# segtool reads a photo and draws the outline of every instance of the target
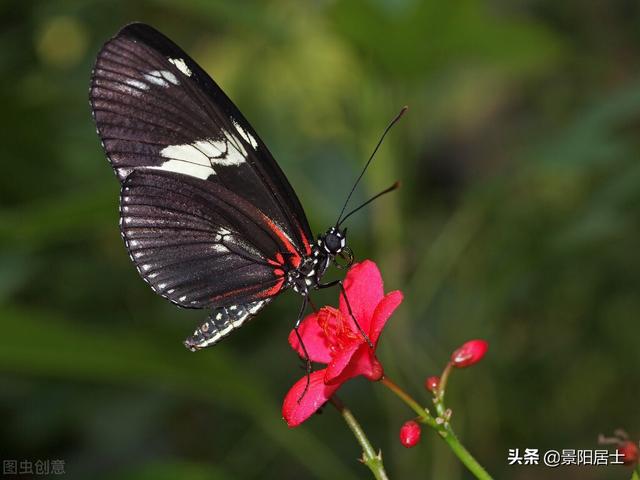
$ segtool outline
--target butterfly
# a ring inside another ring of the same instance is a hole
[[[353,255],[346,242],[346,229],[340,227],[344,211],[336,223],[314,241],[306,215],[292,187],[264,143],[238,109],[206,72],[179,47],[152,26],[134,22],[123,28],[100,49],[91,78],[90,105],[102,146],[120,182],[120,231],[128,252],[140,275],[156,293],[181,307],[210,309],[210,316],[183,343],[193,351],[215,344],[257,314],[275,297],[289,288],[301,295],[303,300],[296,326],[301,322],[311,290],[341,284],[337,281],[322,284],[322,278],[331,264],[352,264]]]

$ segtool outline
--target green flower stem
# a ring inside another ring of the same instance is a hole
[[[492,478],[484,468],[477,461],[462,444],[457,437],[448,421],[443,424],[443,430],[438,432],[456,455],[461,461],[475,476],[477,478],[481,480],[491,480]]]
[[[400,398],[418,415],[419,421],[439,430],[440,428],[436,421],[431,415],[428,409],[423,407],[401,388],[387,377],[383,376],[379,381]]]
[[[435,394],[434,403],[439,416],[444,414],[444,398],[449,377],[453,367],[453,363],[449,362],[441,375],[437,390]]]
[[[361,426],[351,412],[336,395],[330,397],[330,401],[340,413],[358,441],[362,448],[363,452],[361,461],[369,468],[377,480],[389,480],[384,467],[381,452],[376,453]]]
[[[631,480],[640,480],[640,467],[636,467],[632,475]]]
[[[435,429],[438,433],[449,446],[454,453],[475,477],[481,480],[492,480],[492,478],[460,442],[453,430],[448,419],[448,415],[440,416],[435,420],[426,408],[424,408],[405,391],[387,377],[383,377],[380,381],[410,407],[418,416],[418,421],[427,425]],[[436,408],[441,409],[445,413],[444,405],[438,400],[443,396],[439,388],[436,404]],[[446,379],[445,375],[448,376],[448,372],[446,368],[443,375],[446,385]]]

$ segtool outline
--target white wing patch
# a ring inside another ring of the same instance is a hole
[[[127,79],[126,84],[138,89],[143,90],[147,90],[149,89],[149,85],[145,83],[135,79]]]
[[[182,58],[168,58],[168,61],[174,65],[185,75],[190,77],[193,74]]]
[[[170,84],[179,85],[179,82],[177,78],[172,72],[165,70],[154,70],[144,74],[145,80],[152,84],[166,88],[170,86]]]
[[[164,148],[159,152],[161,156],[168,159],[159,166],[151,166],[146,168],[175,172],[206,180],[211,175],[215,175],[214,166],[238,166],[245,162],[247,153],[241,141],[232,134],[225,132],[225,138],[221,140],[209,139],[195,141],[193,144],[171,145]]]
[[[258,145],[256,139],[247,131],[241,127],[241,125],[236,122],[236,121],[232,119],[232,121],[237,131],[247,143],[248,143],[256,150]]]
[[[128,95],[136,96],[140,96],[144,91],[149,89],[149,85],[141,81],[134,79],[129,79],[122,83],[116,83],[115,86],[117,88],[121,91]],[[97,130],[98,134],[101,133]]]
[[[211,247],[212,250],[216,252],[223,253],[229,252],[228,248],[226,246],[219,244],[212,244]]]
[[[179,173],[205,180],[211,175],[215,174],[215,172],[211,166],[207,158],[207,165],[197,163],[190,160],[183,160],[175,159],[173,160],[169,160],[165,162],[160,166],[151,166],[147,168]],[[173,146],[166,148],[174,148]]]

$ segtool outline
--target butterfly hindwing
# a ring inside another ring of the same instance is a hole
[[[292,248],[277,228],[271,229],[265,225],[264,216],[245,200],[215,183],[175,173],[156,170],[136,170],[127,177],[122,186],[121,197],[121,232],[133,261],[141,275],[157,293],[183,307],[204,308],[254,302],[278,294],[284,282],[281,251]]]

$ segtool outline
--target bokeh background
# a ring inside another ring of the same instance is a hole
[[[383,335],[379,355],[389,375],[426,403],[423,379],[439,372],[453,349],[470,338],[487,338],[491,349],[483,363],[453,375],[448,394],[455,426],[466,445],[496,478],[625,479],[631,472],[624,467],[543,468],[506,466],[508,448],[595,449],[598,435],[621,427],[640,438],[638,355],[640,296],[640,6],[637,1],[471,0],[380,0],[237,2],[191,0],[119,1],[31,1],[0,4],[0,458],[5,459],[64,459],[67,478],[168,479],[369,479],[370,473],[356,461],[360,449],[341,419],[331,407],[296,430],[289,430],[281,419],[282,396],[303,371],[286,341],[300,301],[295,295],[283,295],[252,323],[215,348],[192,355],[180,343],[207,313],[179,310],[151,292],[130,263],[118,232],[118,184],[100,148],[87,102],[90,71],[99,46],[130,20],[147,21],[171,37],[200,62],[245,113],[277,158],[299,194],[315,232],[334,222],[344,197],[387,122],[407,103],[411,110],[389,136],[356,196],[360,201],[398,179],[404,186],[349,221],[350,243],[358,257],[378,261],[388,289],[402,289],[407,298]],[[391,478],[459,479],[470,477],[434,433],[425,430],[421,446],[406,451],[398,442],[399,426],[413,415],[381,386],[356,379],[340,392],[383,454]],[[334,302],[336,293],[325,293],[317,302]]]

